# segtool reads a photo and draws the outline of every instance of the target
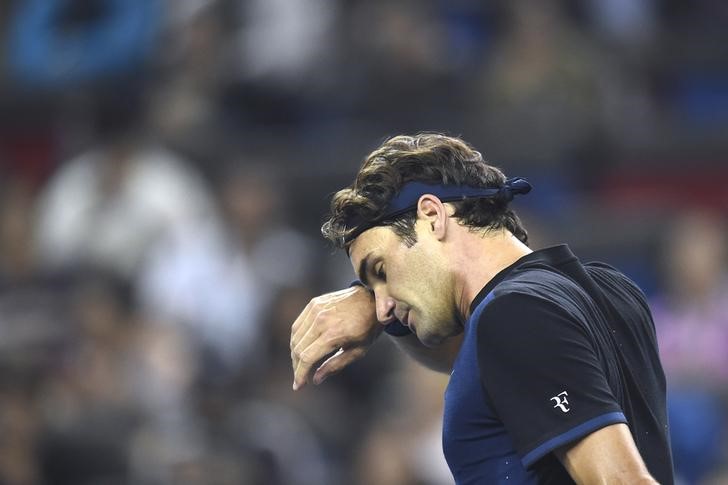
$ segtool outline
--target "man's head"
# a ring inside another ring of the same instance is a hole
[[[436,344],[461,330],[463,301],[456,301],[462,274],[469,264],[460,257],[467,241],[478,241],[487,236],[506,235],[527,243],[527,234],[514,212],[507,207],[514,193],[526,193],[531,187],[523,180],[508,181],[500,170],[487,164],[479,153],[462,140],[437,134],[422,134],[414,136],[398,136],[386,141],[365,159],[354,183],[335,194],[332,201],[330,218],[322,227],[323,234],[337,246],[346,248],[359,278],[375,293],[378,319],[384,324],[396,319],[411,327],[425,344]]]
[[[391,218],[381,218],[392,200],[408,182],[412,182],[497,189],[503,187],[507,179],[499,169],[486,163],[481,154],[461,139],[438,134],[425,133],[413,136],[397,136],[389,139],[365,158],[353,184],[337,192],[332,199],[330,217],[322,227],[322,234],[339,248],[346,248],[360,232],[360,226],[389,226],[410,246],[417,242],[414,227],[417,213],[414,209]],[[476,231],[484,231],[505,228],[527,245],[527,233],[515,213],[508,208],[508,200],[498,197],[484,198],[471,198],[451,203],[455,210],[453,215],[459,223]]]

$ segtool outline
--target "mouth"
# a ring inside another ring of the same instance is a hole
[[[409,312],[408,310],[405,314],[400,317],[397,317],[397,318],[401,324],[408,327],[410,326],[409,319]]]
[[[408,310],[403,316],[400,320],[400,324],[401,323],[409,328],[413,333],[417,332],[415,327],[414,322],[410,317],[410,311]]]

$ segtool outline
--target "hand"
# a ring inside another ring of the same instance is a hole
[[[374,297],[369,291],[359,285],[327,294],[312,299],[292,325],[290,349],[294,374],[293,389],[298,390],[308,382],[314,365],[330,353],[339,350],[319,366],[313,376],[313,383],[319,384],[328,377],[364,356],[384,328],[377,320],[375,312]]]

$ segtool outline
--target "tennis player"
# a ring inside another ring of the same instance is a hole
[[[313,299],[293,324],[291,343],[295,390],[310,380],[316,384],[363,355],[383,330],[392,336],[401,348],[428,367],[452,374],[445,393],[443,442],[445,456],[457,484],[673,484],[673,474],[666,409],[666,383],[658,355],[653,321],[644,296],[637,286],[620,272],[602,263],[581,263],[565,244],[533,252],[527,245],[527,232],[510,206],[513,197],[527,194],[532,188],[524,178],[507,178],[462,139],[436,134],[389,138],[365,159],[352,185],[334,194],[330,217],[321,230],[326,238],[347,251],[359,281],[353,287]],[[339,348],[334,357],[320,361]]]

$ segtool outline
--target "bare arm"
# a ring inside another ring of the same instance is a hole
[[[556,451],[557,456],[577,484],[590,484],[631,485],[654,484],[659,483],[652,478],[637,449],[628,427],[623,422],[604,427],[590,434],[574,444],[570,444]]]
[[[365,355],[384,327],[376,320],[374,298],[369,291],[359,285],[323,295],[311,300],[292,325],[290,346],[294,378],[293,386],[294,390],[301,388],[312,379],[316,385]],[[415,336],[393,337],[399,347],[425,366],[441,372],[450,372],[462,339],[461,335],[450,339],[437,348],[428,348],[421,344]],[[337,352],[322,363],[323,359],[332,352]]]

